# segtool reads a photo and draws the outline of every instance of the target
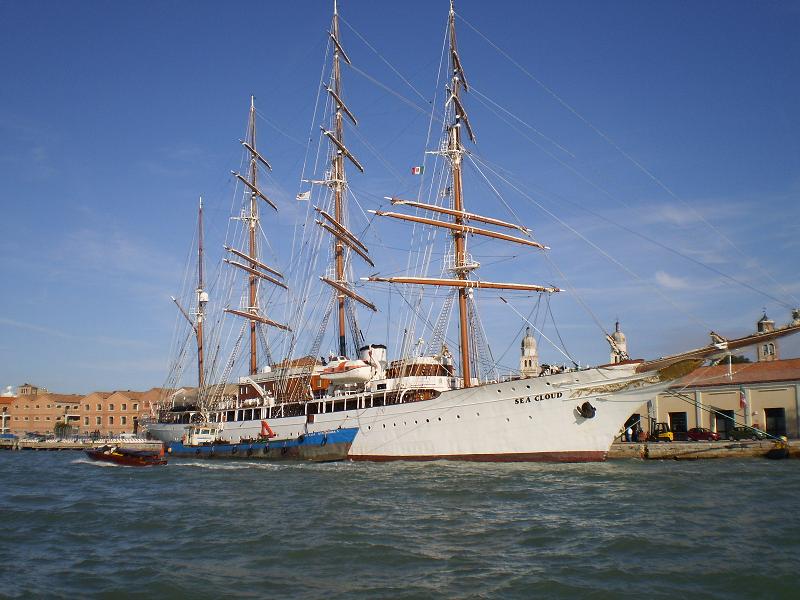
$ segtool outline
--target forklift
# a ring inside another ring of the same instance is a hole
[[[674,441],[674,435],[668,423],[660,422],[656,422],[655,418],[649,417],[649,430],[648,441],[652,441],[656,442],[663,441],[670,442]]]

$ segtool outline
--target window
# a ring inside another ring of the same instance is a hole
[[[35,408],[38,409],[41,407],[39,405],[35,405]]]
[[[99,417],[96,417],[96,423],[97,425],[101,425],[101,417],[97,416]]]
[[[109,406],[108,410],[110,411],[114,411],[114,404],[112,403],[113,404],[109,404]]]
[[[84,425],[88,426],[89,424],[89,417],[87,416],[88,417],[84,417]]]
[[[136,411],[140,408],[139,407],[138,403],[134,403],[133,406],[133,410]]]
[[[127,417],[125,416],[121,416],[121,423],[122,425],[126,425],[127,423]]]
[[[90,409],[90,405],[86,404],[85,406],[85,410],[88,412]]]
[[[101,411],[102,410],[102,406],[99,402],[97,405],[97,411]]]
[[[123,411],[127,411],[127,404],[123,403],[122,405],[121,403],[121,410]]]
[[[50,418],[52,417],[48,416],[47,415],[46,420],[50,421],[52,419]]]
[[[33,420],[38,421],[39,419],[39,417],[37,416],[33,418],[35,419]]]
[[[114,417],[109,415],[108,420],[109,425],[113,425],[114,423]]]

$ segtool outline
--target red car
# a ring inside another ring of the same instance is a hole
[[[689,441],[716,441],[720,440],[720,435],[706,428],[692,428],[687,432],[686,436]]]

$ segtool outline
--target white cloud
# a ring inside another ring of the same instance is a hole
[[[660,286],[668,289],[677,290],[687,289],[690,287],[689,283],[686,279],[670,275],[663,271],[657,271],[655,275],[655,280]]]

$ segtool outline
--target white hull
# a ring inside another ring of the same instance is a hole
[[[441,459],[497,461],[603,461],[611,444],[625,422],[635,410],[669,385],[670,381],[658,381],[654,374],[635,374],[636,364],[607,367],[485,385],[443,392],[437,399],[313,415],[315,422],[307,424],[305,416],[270,419],[269,425],[279,437],[290,437],[309,432],[356,426],[360,429],[348,455],[352,460],[422,460]],[[261,430],[261,420],[225,422],[222,438],[235,442],[242,438],[256,438]],[[148,425],[149,433],[163,441],[180,440],[188,425],[152,423]],[[594,418],[583,418],[577,408],[587,400],[597,409]]]

